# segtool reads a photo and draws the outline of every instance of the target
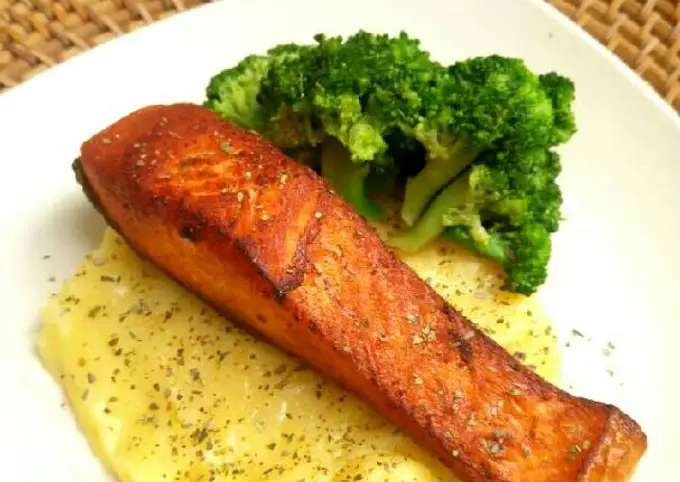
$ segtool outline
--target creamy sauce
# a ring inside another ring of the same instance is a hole
[[[122,481],[303,481],[454,481],[445,467],[356,398],[277,349],[239,329],[146,262],[140,260],[118,235],[108,229],[101,247],[87,257],[82,266],[43,310],[44,323],[38,342],[40,355],[50,372],[63,385],[81,427],[97,454]],[[497,268],[457,248],[434,245],[416,255],[403,258],[440,293],[477,323],[490,335],[549,380],[555,381],[559,372],[559,359],[549,323],[534,298],[500,292],[503,277]]]

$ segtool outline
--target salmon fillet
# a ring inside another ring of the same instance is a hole
[[[534,482],[612,482],[629,480],[646,446],[646,438],[638,425],[617,408],[570,395],[542,380],[475,327],[388,250],[369,225],[312,170],[291,160],[256,133],[234,127],[200,106],[180,104],[144,108],[126,117],[87,141],[74,165],[79,180],[93,203],[140,254],[219,309],[349,388],[434,453],[463,481]]]

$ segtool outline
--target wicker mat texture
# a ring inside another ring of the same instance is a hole
[[[208,0],[0,0],[0,91],[9,88],[46,69],[100,43],[163,18],[204,3]],[[651,83],[667,101],[680,111],[680,0],[548,0],[554,5],[623,59],[636,72]]]

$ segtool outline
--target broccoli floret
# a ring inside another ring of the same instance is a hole
[[[261,102],[267,111],[275,113],[271,118],[270,137],[276,144],[285,147],[299,147],[303,144],[314,146],[336,139],[348,153],[339,156],[337,146],[331,150],[336,152],[335,159],[345,159],[343,175],[339,177],[332,163],[322,161],[320,172],[332,182],[336,191],[352,203],[359,212],[370,219],[380,219],[383,212],[368,195],[365,183],[371,173],[385,174],[394,170],[394,158],[387,139],[395,132],[412,136],[411,132],[421,117],[423,106],[433,101],[428,98],[433,92],[430,86],[437,76],[444,74],[444,69],[431,61],[428,55],[419,48],[418,42],[403,34],[395,38],[361,32],[344,41],[338,37],[316,36],[317,45],[306,58],[291,59],[276,66],[262,84]],[[299,118],[320,129],[326,139],[309,136],[305,127],[304,135],[289,135],[300,123]],[[293,129],[289,129],[291,116],[285,113],[294,113]],[[285,133],[288,140],[279,138],[278,133]],[[353,167],[346,163],[347,159],[358,165]],[[296,139],[295,145],[290,144],[290,138]]]
[[[432,196],[468,166],[480,153],[490,150],[532,147],[550,145],[554,117],[551,100],[537,76],[527,69],[521,60],[496,56],[469,59],[451,66],[448,70],[449,74],[438,88],[440,95],[427,118],[416,128],[415,135],[425,146],[428,156],[424,168],[407,182],[404,201],[401,212],[404,222],[410,226],[416,222]]]
[[[561,193],[555,179],[560,169],[559,157],[546,148],[535,148],[522,151],[486,154],[477,159],[467,170],[438,194],[423,215],[411,230],[397,234],[388,241],[391,245],[407,251],[416,251],[443,232],[445,237],[501,264],[506,270],[506,288],[512,291],[530,294],[545,281],[546,269],[550,254],[550,233],[557,230],[560,218]]]
[[[423,106],[434,102],[426,97],[434,94],[430,86],[437,76],[445,75],[445,69],[430,60],[428,54],[420,49],[417,41],[404,34],[394,38],[361,32],[344,41],[339,37],[326,38],[322,35],[315,37],[318,45],[301,47],[292,55],[281,56],[277,47],[261,58],[269,59],[264,69],[253,61],[226,71],[214,78],[208,89],[208,107],[244,127],[255,127],[278,146],[291,152],[299,152],[309,148],[324,152],[323,144],[336,140],[348,152],[340,156],[335,145],[333,159],[349,160],[358,166],[345,165],[340,176],[329,162],[321,162],[322,174],[330,180],[336,191],[348,199],[366,217],[376,219],[383,212],[368,195],[364,184],[369,175],[381,175],[395,171],[393,153],[388,142],[395,134],[412,136],[413,127],[420,121]],[[238,97],[248,97],[250,116],[233,107],[243,105]],[[240,80],[247,76],[252,84],[244,94]],[[256,68],[245,74],[249,66]],[[234,83],[239,91],[234,95]]]
[[[236,67],[225,70],[212,78],[207,89],[207,98],[205,106],[219,113],[242,127],[250,129],[261,129],[263,121],[263,112],[257,100],[261,82],[268,70],[270,63],[270,57],[251,55],[242,60]]]
[[[494,56],[475,58],[446,67],[432,61],[416,40],[403,33],[396,37],[361,32],[348,38],[315,36],[316,45],[281,45],[264,55],[248,57],[234,68],[222,72],[209,83],[207,106],[226,118],[246,128],[256,129],[293,157],[316,168],[359,213],[371,220],[383,219],[384,211],[372,197],[373,191],[405,186],[404,190],[390,189],[394,193],[404,193],[400,213],[406,230],[387,240],[395,246],[414,251],[443,232],[445,237],[505,266],[508,289],[529,293],[543,281],[550,252],[550,233],[558,229],[561,194],[554,180],[559,172],[559,161],[549,148],[568,139],[576,131],[571,105],[575,94],[572,82],[556,74],[534,75],[521,60]]]
[[[551,134],[551,144],[557,144],[565,142],[575,133],[576,129],[575,120],[571,105],[574,99],[575,92],[574,85],[572,81],[555,73],[550,73],[539,76],[540,81],[547,94],[551,100],[554,118],[553,121],[553,128]]]

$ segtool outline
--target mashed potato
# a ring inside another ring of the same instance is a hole
[[[353,396],[293,358],[239,329],[136,255],[112,230],[107,231],[102,246],[86,258],[81,268],[48,303],[43,314],[44,323],[38,342],[40,354],[47,368],[63,386],[83,430],[98,455],[121,481],[316,481],[450,481],[455,480],[440,463]],[[553,382],[559,371],[556,343],[549,325],[534,299],[500,292],[501,276],[497,268],[459,249],[435,245],[416,255],[403,258],[430,284],[504,346]]]

